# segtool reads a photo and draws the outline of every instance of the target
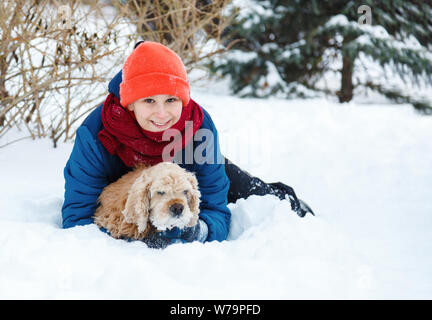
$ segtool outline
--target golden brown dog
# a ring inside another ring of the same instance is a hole
[[[151,167],[140,166],[123,176],[118,180],[105,188],[99,198],[99,206],[94,215],[94,221],[99,227],[103,227],[115,238],[142,240],[157,232],[163,231],[175,227],[181,228],[194,226],[198,220],[200,197],[197,180],[194,174],[187,171],[174,163],[163,162]]]

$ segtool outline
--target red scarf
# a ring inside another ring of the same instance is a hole
[[[152,132],[142,129],[136,120],[134,113],[123,107],[117,97],[112,93],[107,96],[102,109],[102,121],[104,128],[98,134],[98,138],[110,154],[114,155],[118,155],[125,164],[130,167],[143,163],[149,165],[153,165],[168,159],[171,161],[177,151],[182,150],[189,142],[195,133],[201,126],[203,119],[203,112],[200,106],[196,102],[191,99],[188,105],[184,106],[179,121],[165,131],[159,132]],[[173,131],[176,135],[170,134],[171,139],[163,138],[164,132],[171,129],[175,129],[178,131]],[[168,148],[164,149],[169,144],[171,144]]]

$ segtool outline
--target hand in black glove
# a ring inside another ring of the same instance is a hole
[[[148,235],[147,236],[143,241],[149,248],[158,249],[162,249],[166,248],[170,243],[171,245],[171,239],[167,238],[162,235],[162,232],[155,232]]]
[[[196,241],[204,242],[207,238],[208,232],[208,226],[203,220],[199,219],[197,224],[192,227],[188,227],[181,229],[177,227],[172,228],[171,230],[167,230],[161,233],[163,236],[172,240],[171,244],[172,243],[184,243]]]
[[[199,219],[197,224],[192,227],[188,227],[181,229],[177,227],[161,232],[156,232],[148,236],[144,241],[150,248],[164,248],[171,244],[178,243],[186,243],[196,241],[204,242],[207,238],[208,232],[208,226],[203,220]]]

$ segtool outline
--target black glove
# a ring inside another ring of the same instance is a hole
[[[172,241],[168,238],[163,236],[161,232],[154,232],[150,234],[142,241],[150,248],[157,249],[163,249],[167,247]]]
[[[181,229],[177,227],[161,232],[155,232],[147,236],[143,241],[149,248],[162,249],[167,247],[168,245],[176,243],[186,243],[196,241],[204,242],[207,238],[208,232],[208,226],[203,220],[199,219],[197,224],[192,227],[188,227]]]
[[[207,238],[208,232],[208,226],[203,220],[199,219],[197,224],[192,227],[188,227],[181,229],[177,227],[172,228],[171,230],[167,230],[161,233],[163,236],[172,239],[172,243],[184,243],[196,241],[204,242]]]

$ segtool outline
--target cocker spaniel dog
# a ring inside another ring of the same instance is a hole
[[[198,220],[200,197],[197,180],[194,174],[187,171],[174,163],[163,162],[150,167],[139,166],[116,181],[105,187],[99,198],[99,206],[94,215],[94,222],[100,227],[104,228],[115,238],[138,240],[145,240],[155,236],[159,232],[172,229],[174,227],[181,229],[195,226]]]

